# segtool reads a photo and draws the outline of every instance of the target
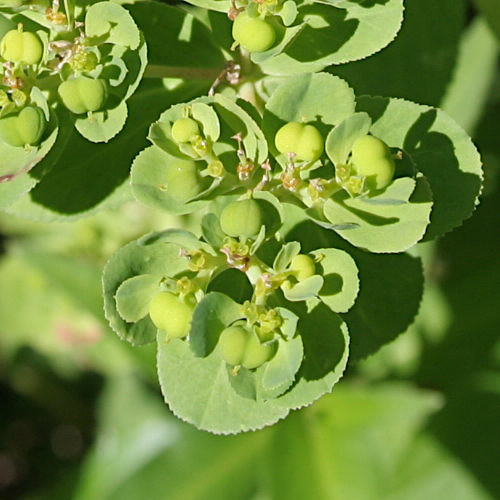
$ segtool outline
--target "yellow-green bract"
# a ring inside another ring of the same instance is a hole
[[[0,54],[4,59],[15,63],[36,64],[42,59],[43,53],[43,45],[37,34],[30,32],[26,32],[18,30],[10,30],[5,34],[0,43]]]
[[[178,296],[170,292],[160,292],[152,299],[149,305],[149,314],[152,321],[157,328],[165,332],[168,338],[184,338],[189,334],[194,307],[194,304],[187,300],[183,300]]]
[[[250,52],[262,52],[269,49],[274,44],[276,36],[274,28],[266,20],[259,17],[253,17],[245,12],[241,12],[236,18],[233,24],[232,31],[233,38],[244,48]]]
[[[64,105],[72,112],[76,114],[98,111],[104,105],[107,95],[107,91],[106,82],[101,79],[97,79],[81,76],[64,81],[60,84],[58,90],[59,95]]]
[[[255,333],[242,326],[232,326],[227,328],[221,333],[219,341],[219,346],[222,356],[229,365],[236,366],[242,366],[248,369],[252,369],[257,368],[270,359],[273,355],[275,350],[273,344],[262,344]]]
[[[37,145],[40,141],[47,123],[43,112],[40,108],[32,106],[27,106],[21,110],[18,114],[5,117],[0,120],[0,138],[6,143],[15,147],[22,147],[28,145]]]
[[[315,161],[320,157],[324,149],[324,141],[319,131],[312,125],[295,122],[289,122],[279,129],[275,136],[275,145],[278,151],[283,154],[294,153],[297,159],[305,161]]]
[[[351,163],[356,174],[365,177],[365,185],[368,189],[373,190],[382,189],[391,183],[394,175],[395,165],[389,147],[381,140],[376,137],[369,135],[365,135],[354,142],[351,153]]]

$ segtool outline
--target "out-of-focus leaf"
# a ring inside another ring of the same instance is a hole
[[[498,42],[491,30],[481,17],[477,17],[463,33],[460,44],[458,58],[453,77],[440,106],[463,127],[468,133],[472,133],[479,119],[488,98],[496,72],[498,55]],[[500,2],[495,1],[499,10],[498,17],[500,30]]]

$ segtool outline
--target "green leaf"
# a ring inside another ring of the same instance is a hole
[[[85,18],[86,36],[99,38],[103,36],[105,42],[129,47],[136,50],[140,42],[140,33],[133,19],[127,11],[121,6],[112,2],[105,1],[96,3],[90,6],[87,10]]]
[[[263,366],[261,382],[265,390],[271,390],[279,388],[284,392],[292,384],[296,374],[300,367],[303,357],[303,348],[301,336],[297,336],[293,339],[289,340],[279,339],[277,351],[273,358]]]
[[[0,210],[4,210],[12,204],[19,198],[30,191],[37,183],[37,179],[32,177],[27,173],[23,174],[17,175],[13,177],[2,178],[0,184]]]
[[[322,276],[317,275],[313,275],[292,285],[289,287],[283,284],[282,288],[285,298],[290,301],[303,301],[318,295],[324,284],[324,280]]]
[[[207,244],[201,241],[192,233],[183,229],[176,229],[174,228],[162,233],[162,240],[166,243],[173,243],[187,250],[193,251],[202,250],[215,256],[214,250]]]
[[[189,345],[196,356],[205,357],[214,350],[222,331],[233,322],[243,317],[241,306],[228,296],[222,293],[216,292],[212,292],[207,294],[197,306],[193,315],[191,330],[189,337]]]
[[[236,134],[241,134],[245,151],[247,157],[255,162],[260,163],[264,162],[267,158],[268,152],[266,140],[260,128],[249,113],[236,103],[221,94],[216,94],[214,98],[215,107],[219,116],[227,125],[229,129],[224,139],[231,144],[236,144],[232,137]],[[245,106],[250,106],[246,102]]]
[[[331,2],[305,2],[300,5],[296,22],[306,24],[284,48],[283,52],[271,58],[266,58],[266,53],[252,53],[252,58],[266,73],[279,74],[301,73],[319,71],[332,64],[340,64],[364,58],[382,49],[394,39],[401,26],[403,18],[403,0],[387,0],[383,2],[361,2],[353,0],[336,1],[333,6]]]
[[[481,17],[476,17],[462,34],[462,38],[460,42],[458,58],[453,79],[448,87],[440,107],[454,119],[471,135],[481,116],[481,114],[490,95],[491,86],[496,74],[499,45],[495,36]],[[467,100],[467,106],[462,105]]]
[[[393,482],[403,482],[402,478],[394,472],[405,454],[411,455],[411,444],[414,437],[423,426],[426,420],[438,407],[439,399],[435,394],[418,390],[406,385],[389,384],[376,386],[360,386],[341,384],[331,396],[327,396],[310,408],[292,415],[274,427],[272,439],[263,458],[264,483],[269,498],[333,500],[340,491],[343,499],[399,499],[420,498],[401,494],[400,489],[393,489]],[[293,474],[287,473],[292,469],[297,472]],[[439,498],[427,496],[421,498]]]
[[[114,331],[123,339],[135,345],[140,345],[154,341],[157,330],[147,315],[137,322],[126,322],[118,312],[115,297],[122,283],[137,276],[151,274],[167,277],[172,277],[182,271],[187,271],[187,260],[179,255],[179,246],[172,244],[166,244],[162,235],[169,236],[169,230],[162,233],[152,233],[121,248],[110,259],[103,270],[103,288],[105,315]]]
[[[433,194],[433,206],[430,223],[424,239],[431,239],[441,235],[458,226],[471,215],[477,204],[481,187],[482,173],[480,157],[470,138],[453,120],[440,110],[398,99],[389,99],[364,97],[359,100],[359,110],[368,112],[373,121],[371,132],[392,147],[402,148],[411,158],[417,169],[425,175]]]
[[[281,327],[281,331],[285,338],[289,340],[295,337],[295,334],[297,330],[298,316],[291,311],[287,309],[282,307],[278,307],[277,309],[283,319],[283,323]]]
[[[304,351],[304,358],[292,389],[276,400],[276,404],[289,405],[293,410],[310,404],[324,394],[331,391],[336,383],[342,376],[347,363],[349,348],[349,335],[347,326],[342,319],[321,303],[306,314],[305,309],[293,311],[300,317],[296,328],[302,339]]]
[[[328,156],[335,165],[340,164],[346,164],[349,155],[352,149],[352,146],[357,139],[367,134],[371,126],[371,119],[367,113],[355,113],[347,118],[334,128],[328,135],[325,144],[325,150]]]
[[[300,243],[296,242],[290,242],[283,245],[277,255],[273,263],[273,267],[276,271],[281,272],[287,268],[291,261],[296,255],[300,253]]]
[[[375,254],[362,251],[349,244],[334,232],[320,227],[310,221],[300,220],[305,216],[299,208],[286,205],[288,218],[294,222],[284,236],[287,241],[301,241],[302,252],[309,253],[322,247],[338,248],[347,252],[354,260],[358,269],[360,289],[353,307],[343,317],[349,326],[351,359],[363,358],[376,351],[383,345],[393,340],[412,323],[419,309],[423,287],[423,278],[421,260],[406,254]],[[316,327],[328,319],[318,320]]]
[[[214,349],[211,354],[203,358],[196,357],[186,342],[174,340],[166,344],[159,339],[158,346],[158,372],[163,395],[174,414],[201,429],[216,433],[228,434],[256,429],[269,425],[286,416],[289,410],[307,405],[325,393],[330,391],[342,374],[347,362],[347,328],[340,318],[324,306],[319,306],[308,316],[301,317],[298,330],[302,337],[305,358],[297,375],[296,382],[289,391],[278,398],[266,401],[256,401],[238,394],[232,384],[227,368],[227,364],[222,358],[218,349]],[[326,325],[324,329],[317,329],[318,324]]]
[[[204,135],[214,142],[216,142],[220,135],[220,125],[218,117],[213,108],[201,102],[196,102],[192,104],[191,109],[192,117],[202,125]]]
[[[107,142],[115,136],[123,127],[127,119],[128,111],[126,102],[122,101],[119,105],[114,108],[108,110],[95,112],[90,116],[86,116],[83,118],[77,118],[75,122],[75,127],[82,136],[92,142]]]
[[[141,151],[132,164],[131,177],[131,181],[132,191],[137,200],[147,206],[169,212],[175,214],[184,214],[191,213],[202,208],[207,202],[203,200],[182,202],[171,196],[166,187],[166,181],[168,174],[174,163],[180,161],[156,146],[152,146]]]
[[[136,500],[141,497],[154,499],[164,497],[166,492],[170,500],[239,500],[251,497],[256,487],[257,479],[254,474],[260,463],[270,436],[269,432],[249,433],[231,437],[214,435],[199,431],[175,418],[166,411],[160,400],[149,389],[130,377],[120,376],[108,383],[100,398],[98,418],[97,441],[85,459],[82,472],[73,494],[75,500]],[[137,411],[129,411],[132,402],[138,405]],[[165,476],[169,481],[166,487]],[[194,468],[198,473],[192,474]]]
[[[137,322],[149,313],[149,304],[154,295],[159,292],[159,284],[162,276],[150,274],[144,274],[131,277],[123,281],[116,291],[115,299],[116,301],[116,308],[121,317],[128,322]]]
[[[140,40],[140,44],[136,50],[116,45],[113,45],[109,51],[107,46],[104,46],[102,57],[106,62],[101,71],[94,76],[104,78],[108,83],[111,96],[118,100],[126,100],[130,98],[139,85],[148,63],[147,46],[141,33]],[[112,97],[108,101],[113,102]]]
[[[358,269],[354,260],[348,253],[342,250],[333,248],[323,248],[310,252],[321,260],[317,263],[324,280],[324,284],[318,294],[319,298],[330,308],[336,312],[345,312],[349,310],[355,302],[359,289]]]
[[[230,383],[226,363],[221,357],[217,348],[208,357],[200,358],[195,356],[187,343],[175,339],[166,344],[159,339],[158,346],[158,370],[161,388],[166,401],[174,414],[180,418],[191,423],[200,429],[219,434],[226,434],[252,430],[271,424],[287,415],[289,408],[273,406],[272,401],[260,403],[238,395]]]
[[[212,213],[208,213],[203,216],[201,224],[202,232],[204,239],[211,245],[216,248],[220,248],[223,246],[223,242],[226,236],[221,229],[218,217]]]
[[[352,244],[372,252],[383,253],[393,253],[407,250],[424,237],[429,221],[432,206],[431,195],[428,184],[423,176],[419,176],[416,180],[409,177],[400,178],[394,181],[382,192],[369,197],[350,198],[346,192],[339,191],[324,203],[324,215],[334,226],[335,231]]]
[[[405,254],[399,254],[378,256],[373,254],[357,252],[353,255],[358,267],[361,286],[359,294],[353,307],[343,316],[349,326],[351,334],[351,351],[353,359],[364,357],[378,350],[380,346],[392,340],[412,323],[418,311],[423,289],[423,278],[420,260]]]

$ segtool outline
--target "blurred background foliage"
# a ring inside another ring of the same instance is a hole
[[[7,215],[0,215],[0,498],[104,500],[112,499],[223,500],[305,500],[428,500],[452,498],[459,500],[492,500],[500,498],[500,316],[500,231],[500,140],[500,75],[498,63],[500,12],[497,0],[406,0],[406,17],[400,36],[386,49],[368,59],[329,69],[349,81],[358,93],[395,96],[445,108],[474,138],[484,160],[485,184],[481,204],[468,222],[436,243],[418,245],[426,267],[427,285],[418,319],[407,332],[366,360],[353,364],[333,394],[263,431],[235,436],[216,436],[201,432],[170,415],[157,386],[154,347],[133,348],[118,339],[107,326],[102,313],[100,275],[103,263],[118,247],[150,230],[171,226],[196,227],[192,218],[164,217],[131,201],[72,223],[34,223]]]

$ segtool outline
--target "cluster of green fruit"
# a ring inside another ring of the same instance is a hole
[[[62,8],[57,1],[49,10],[40,3],[13,8],[0,6],[0,78],[0,143],[26,149],[27,154],[36,146],[49,148],[57,138],[58,126],[68,111],[77,131],[92,142],[107,141],[122,129],[127,116],[123,106],[139,84],[146,64],[146,49],[144,41],[130,14],[118,4],[108,1]],[[20,157],[24,152],[19,150],[16,154]],[[107,122],[105,127],[96,126]],[[113,36],[116,31],[122,36]]]
[[[248,369],[256,369],[271,359],[275,352],[276,347],[274,338],[276,333],[267,331],[266,335],[260,334],[260,329],[248,325],[243,319],[238,321],[224,329],[221,333],[218,341],[220,352],[224,360],[230,365],[236,367],[242,366]],[[163,332],[167,341],[174,339],[184,339],[189,335],[196,303],[194,296],[183,296],[167,291],[162,291],[153,297],[149,305],[149,316],[156,328]]]
[[[37,78],[46,77],[51,63],[51,52],[45,47],[39,33],[24,30],[21,23],[17,29],[12,29],[5,33],[0,43],[0,55],[4,63],[4,79],[5,89],[1,90],[1,100],[2,112],[0,120],[0,137],[5,143],[15,147],[35,146],[40,143],[48,122],[48,118],[40,107],[30,102],[29,93],[31,88],[38,85]],[[95,68],[97,64],[97,57],[95,53],[79,47],[68,61],[68,65],[72,70],[67,78],[58,85],[57,92],[62,103],[71,113],[80,114],[97,111],[103,107],[107,94],[106,83],[103,79],[93,78],[81,74]],[[69,74],[66,67],[64,73]]]
[[[259,191],[271,192],[280,200],[286,199],[291,191],[306,207],[324,201],[342,188],[352,197],[374,194],[390,185],[394,178],[396,163],[391,150],[385,142],[367,132],[356,137],[349,146],[349,154],[344,162],[334,162],[327,148],[325,156],[325,126],[306,122],[293,121],[283,124],[275,131],[262,132],[254,122],[242,122],[241,130],[224,121],[225,111],[207,97],[184,105],[176,105],[165,112],[165,116],[152,126],[150,137],[155,147],[168,153],[162,175],[155,176],[148,182],[147,171],[152,169],[151,164],[139,156],[132,170],[132,185],[139,184],[139,189],[150,181],[151,187],[144,197],[139,190],[139,199],[147,204],[149,193],[157,191],[152,203],[166,197],[165,209],[179,213],[189,213],[199,209],[213,198],[215,192],[220,196]],[[260,229],[262,216],[256,201],[249,199],[241,202],[238,216],[230,219],[245,221],[232,228],[224,213],[221,222],[226,234],[233,236],[240,232],[243,224],[247,236],[255,236]],[[232,116],[244,116],[244,110],[233,104]],[[136,180],[136,166],[146,173]],[[250,123],[258,130],[253,137]],[[326,130],[329,135],[334,131],[334,127]],[[262,154],[255,152],[256,143]],[[272,147],[269,155],[268,144]],[[222,96],[216,96],[224,102]]]
[[[212,225],[224,233],[219,247],[211,245],[199,251],[181,247],[180,254],[186,258],[189,271],[178,274],[174,277],[163,277],[155,282],[160,284],[149,294],[151,298],[148,304],[149,317],[157,329],[161,331],[166,339],[184,339],[190,335],[193,318],[196,308],[210,288],[211,281],[224,272],[232,268],[246,273],[252,290],[251,297],[242,307],[242,315],[219,332],[219,350],[224,360],[231,366],[255,369],[272,359],[277,349],[277,340],[283,337],[280,331],[282,319],[279,313],[266,305],[275,292],[281,289],[287,298],[294,287],[317,274],[317,268],[314,256],[299,253],[300,245],[287,261],[283,269],[278,270],[264,263],[250,247],[257,242],[263,228],[271,227],[271,205],[259,199],[240,199],[229,202],[221,211],[217,220],[212,220]],[[309,295],[320,293],[318,288]],[[267,241],[273,238],[271,230]],[[306,300],[300,297],[291,300]]]
[[[1,89],[0,104],[2,111],[0,122],[0,140],[14,147],[22,147],[26,145],[35,145],[39,143],[47,125],[47,121],[42,109],[34,105],[26,105],[27,96],[20,88],[20,81],[16,74],[21,71],[24,73],[25,67],[39,64],[42,60],[44,53],[44,46],[39,36],[35,33],[23,30],[22,25],[17,29],[10,30],[4,34],[0,42],[0,56],[9,66],[8,74],[4,74],[4,82],[11,83],[7,92]]]
[[[364,188],[369,191],[381,190],[389,185],[393,179],[395,171],[395,163],[389,147],[380,139],[371,135],[365,135],[353,141],[349,163],[350,170],[348,178],[355,176],[361,180]],[[289,122],[281,127],[275,135],[275,147],[281,153],[288,156],[291,160],[296,159],[306,162],[313,162],[319,159],[324,150],[324,140],[317,128],[313,125],[296,122]],[[346,166],[340,165],[336,172],[338,178],[342,184],[341,168]]]

